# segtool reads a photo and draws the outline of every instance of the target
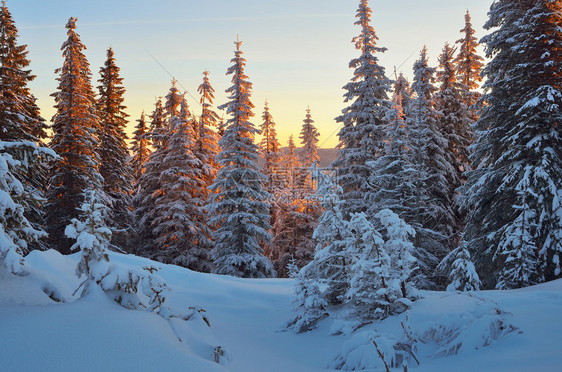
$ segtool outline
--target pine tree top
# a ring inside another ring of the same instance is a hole
[[[476,89],[479,87],[479,83],[482,81],[481,72],[484,65],[484,59],[477,54],[478,40],[474,35],[475,31],[472,26],[470,13],[467,9],[465,16],[465,27],[460,31],[463,35],[463,37],[455,42],[459,45],[459,53],[454,61],[460,81],[468,91]]]
[[[234,114],[227,122],[227,127],[233,124],[237,125],[248,122],[254,115],[252,109],[255,107],[250,99],[252,91],[252,84],[245,73],[246,60],[242,57],[243,53],[241,49],[242,41],[238,40],[234,43],[236,47],[235,56],[231,61],[233,64],[227,69],[227,75],[233,75],[231,81],[234,84],[225,91],[230,94],[229,99],[231,101],[218,107],[221,110],[226,108],[228,114]],[[257,131],[254,127],[251,131],[253,136]]]
[[[444,90],[456,88],[456,81],[457,81],[454,63],[453,64],[454,55],[456,50],[449,45],[449,43],[446,43],[441,54],[438,59],[439,65],[440,70],[437,71],[437,79],[440,84],[439,90]]]
[[[306,116],[304,120],[300,135],[301,143],[303,145],[300,151],[300,157],[304,167],[310,167],[315,164],[318,164],[320,158],[317,152],[319,139],[320,134],[315,126],[313,125],[314,121],[312,118],[310,106],[306,108]]]
[[[436,68],[429,67],[428,60],[428,51],[425,44],[420,53],[420,57],[414,64],[414,79],[410,90],[416,94],[417,98],[423,98],[426,100],[432,100],[432,96],[436,89],[434,85]]]
[[[262,115],[262,124],[260,125],[261,135],[264,137],[260,143],[260,148],[263,154],[277,153],[280,149],[280,145],[277,139],[277,135],[273,118],[268,105],[268,101],[266,99],[264,106],[264,111]]]
[[[293,149],[293,151],[296,147],[294,140],[294,137],[292,133],[289,137],[288,142],[288,147],[289,149]]]
[[[209,71],[204,71],[203,74],[204,75],[202,84],[198,88],[197,92],[201,95],[200,102],[203,107],[207,107],[213,104],[215,96],[214,97],[215,89],[211,86],[209,78]]]
[[[165,98],[166,98],[165,106],[164,107],[166,115],[170,118],[179,115],[179,109],[182,100],[182,96],[179,91],[177,87],[177,81],[174,77],[172,80],[172,85],[170,88],[168,93]]]

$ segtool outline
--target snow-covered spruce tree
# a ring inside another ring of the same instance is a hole
[[[99,171],[103,179],[103,190],[107,196],[109,209],[108,218],[108,226],[113,229],[112,244],[119,249],[126,249],[129,243],[129,237],[132,221],[130,213],[132,184],[132,175],[128,160],[129,154],[126,141],[128,138],[125,132],[129,115],[123,111],[127,108],[123,105],[125,90],[122,79],[119,74],[120,69],[116,64],[113,49],[109,48],[104,66],[100,68],[100,76],[98,90],[99,95],[96,104],[96,110],[100,120],[98,153],[101,161]]]
[[[361,27],[361,34],[353,39],[356,49],[361,50],[361,55],[350,62],[350,68],[355,68],[353,80],[345,86],[345,103],[350,102],[349,106],[343,109],[342,115],[335,119],[344,125],[339,133],[338,155],[333,164],[338,173],[338,183],[342,186],[343,192],[342,197],[346,202],[343,206],[344,215],[367,210],[364,198],[372,191],[368,181],[370,173],[370,168],[367,163],[377,158],[382,153],[384,142],[384,129],[386,114],[390,104],[388,97],[391,87],[391,81],[386,77],[384,68],[379,65],[377,54],[387,50],[376,46],[378,38],[371,24],[371,10],[368,5],[368,0],[361,0],[356,16],[358,20],[354,23]]]
[[[447,43],[439,57],[439,69],[437,73],[439,88],[435,95],[435,102],[438,113],[439,128],[448,144],[445,155],[447,161],[454,167],[454,173],[447,177],[449,194],[447,201],[454,203],[454,223],[452,233],[448,243],[451,248],[458,246],[463,228],[463,218],[459,210],[457,190],[464,182],[463,173],[469,169],[468,149],[473,140],[472,122],[468,108],[464,102],[457,81],[453,59],[455,51]]]
[[[172,80],[172,85],[170,88],[168,93],[165,98],[164,108],[164,120],[167,125],[168,123],[168,130],[171,118],[176,117],[180,115],[180,111],[182,99],[182,95],[181,95],[177,86],[177,81],[174,77]]]
[[[60,75],[57,79],[59,83],[57,92],[52,94],[56,102],[55,107],[57,111],[52,120],[53,136],[50,147],[61,157],[51,165],[46,208],[46,223],[50,244],[62,253],[70,253],[71,240],[64,237],[64,230],[72,218],[78,217],[77,212],[83,201],[83,191],[88,188],[101,190],[103,180],[99,173],[100,158],[97,152],[98,142],[97,132],[99,128],[99,119],[94,109],[95,103],[94,94],[91,83],[91,74],[88,62],[83,52],[85,48],[76,32],[76,18],[70,18],[66,26],[68,38],[62,46],[64,61],[62,68],[56,70]]]
[[[317,276],[313,269],[313,262],[308,265],[303,267],[298,273],[295,278],[296,282],[295,289],[295,299],[293,302],[293,311],[295,318],[290,321],[287,326],[295,330],[296,333],[301,333],[309,331],[316,328],[318,322],[329,315],[326,309],[328,305],[321,292]]]
[[[198,271],[209,272],[211,268],[209,257],[209,239],[210,233],[206,225],[203,202],[201,196],[206,185],[204,181],[201,160],[196,157],[193,151],[193,119],[189,118],[187,103],[183,97],[181,105],[180,115],[171,118],[167,152],[162,165],[162,172],[160,176],[161,194],[155,201],[153,214],[154,218],[152,223],[156,246],[150,257],[165,263],[174,263]]]
[[[562,44],[560,11],[562,6],[559,1],[512,1],[502,0],[494,2],[489,13],[490,17],[485,27],[493,31],[482,39],[491,62],[482,71],[486,79],[484,100],[486,104],[476,125],[477,139],[472,148],[473,171],[469,175],[464,191],[463,205],[468,212],[465,236],[485,288],[514,288],[560,277],[560,257],[562,249],[561,193],[562,187],[562,148],[560,128],[562,99],[561,87],[562,57],[559,51]]]
[[[285,265],[278,263],[279,259],[284,253],[285,247],[278,245],[279,241],[275,239],[279,229],[285,227],[279,224],[280,220],[284,220],[290,206],[290,200],[287,199],[283,189],[283,182],[279,183],[279,176],[281,171],[280,162],[280,144],[278,140],[274,121],[268,105],[268,101],[266,99],[262,116],[262,123],[260,126],[260,133],[262,136],[259,146],[260,153],[263,160],[262,172],[266,178],[265,190],[273,196],[270,202],[270,224],[272,227],[272,241],[264,246],[264,253],[272,262],[278,275],[283,275],[278,269],[285,273]]]
[[[28,141],[0,141],[0,278],[6,272],[16,274],[21,273],[24,261],[23,257],[28,251],[30,243],[46,236],[45,232],[32,226],[31,222],[25,216],[25,211],[43,201],[36,193],[29,193],[16,175],[29,172],[27,168],[31,168],[43,160],[53,159],[56,155],[52,151],[43,147],[38,147],[35,143]]]
[[[511,206],[516,210],[520,211],[515,220],[510,223],[504,231],[505,238],[499,243],[495,259],[504,261],[499,273],[496,288],[501,289],[519,288],[535,283],[538,277],[538,253],[536,247],[536,243],[533,231],[536,227],[537,216],[534,211],[527,202],[527,196],[523,190],[520,194],[521,205],[517,205]],[[525,179],[521,182],[525,185]]]
[[[319,164],[318,145],[320,135],[317,129],[314,125],[314,120],[312,120],[310,107],[308,107],[306,111],[306,116],[303,123],[299,138],[300,138],[302,146],[299,150],[298,153],[301,165],[303,168],[302,173],[298,176],[303,178],[300,183],[304,186],[305,189],[312,190],[313,186],[311,177],[309,174],[311,167]]]
[[[478,106],[476,105],[482,95],[477,89],[482,80],[481,73],[484,63],[484,59],[477,53],[478,39],[474,36],[475,32],[472,26],[470,12],[467,10],[465,17],[465,27],[460,31],[464,36],[455,43],[459,45],[459,52],[454,61],[456,68],[456,72],[461,90],[463,101],[467,106],[470,111],[471,119],[475,122],[478,118]]]
[[[89,295],[95,296],[102,291],[110,298],[126,308],[139,310],[144,308],[158,313],[165,317],[169,316],[169,310],[163,306],[164,301],[169,289],[164,281],[152,272],[155,268],[141,269],[142,270],[121,267],[110,262],[108,252],[111,236],[111,230],[105,223],[108,208],[98,201],[95,190],[87,189],[84,194],[84,202],[80,208],[80,217],[72,219],[71,223],[65,228],[65,234],[75,242],[70,249],[81,251],[81,257],[76,269],[76,276],[85,278],[76,291],[82,289],[81,293],[82,297]]]
[[[390,277],[392,281],[391,288],[398,288],[402,299],[412,299],[415,295],[415,290],[412,281],[412,274],[417,270],[416,259],[413,254],[415,249],[411,241],[415,234],[415,230],[395,213],[388,209],[383,209],[376,214],[375,218],[380,223],[385,241],[384,248],[390,257],[391,263]],[[402,305],[407,306],[408,302],[404,300],[401,300],[401,305],[394,308],[394,311],[400,310]]]
[[[168,151],[169,137],[171,133],[171,129],[164,113],[164,105],[158,99],[153,116],[153,123],[156,123],[149,136],[153,139],[154,150],[150,155],[148,160],[145,164],[145,171],[139,180],[137,187],[137,192],[133,198],[133,210],[136,233],[136,254],[147,257],[151,257],[155,250],[155,237],[153,234],[153,225],[156,200],[163,195],[163,191],[160,177],[164,170],[165,159]],[[175,86],[175,78],[167,96],[166,106],[177,115],[179,115],[179,108],[182,98]]]
[[[399,288],[390,288],[390,257],[384,248],[384,239],[368,220],[364,213],[352,214],[349,224],[350,234],[347,244],[352,261],[350,265],[350,278],[349,287],[345,297],[350,301],[354,308],[354,314],[364,320],[379,319],[389,316],[389,307],[399,293]]]
[[[412,94],[409,81],[407,79],[401,72],[396,78],[394,85],[393,98],[394,102],[399,96],[400,100],[400,104],[405,111],[410,105],[410,103],[412,96]],[[407,112],[404,113],[407,115]]]
[[[438,266],[436,270],[447,273],[449,281],[447,288],[448,291],[473,291],[480,290],[481,283],[473,262],[472,262],[469,250],[466,241],[462,240],[459,247],[449,253]]]
[[[279,186],[273,184],[276,180],[275,174],[281,170],[279,169],[280,163],[280,148],[281,146],[278,140],[274,121],[271,113],[269,109],[268,103],[266,100],[262,117],[263,122],[260,127],[262,138],[259,144],[260,152],[264,160],[263,169],[263,173],[267,178],[267,184],[268,192],[272,192],[274,187]]]
[[[202,84],[198,87],[198,91],[201,96],[200,101],[202,108],[202,112],[198,124],[198,134],[194,135],[196,139],[194,153],[201,162],[202,170],[202,178],[206,185],[202,190],[201,199],[206,202],[209,192],[208,188],[214,181],[218,170],[218,166],[216,160],[219,150],[218,142],[220,138],[214,130],[217,126],[220,119],[212,107],[215,91],[212,87],[209,80],[209,72],[205,70]]]
[[[149,136],[148,129],[145,117],[144,110],[138,120],[137,118],[137,124],[133,133],[133,137],[131,143],[131,149],[132,157],[130,161],[130,166],[132,175],[133,185],[136,188],[142,175],[145,173],[145,168],[151,152],[150,148],[151,142]]]
[[[0,121],[2,125],[0,129],[0,141],[36,141],[45,139],[47,126],[44,119],[40,115],[36,103],[36,99],[30,91],[28,85],[35,77],[28,69],[30,62],[27,56],[27,45],[17,45],[18,31],[8,8],[3,1],[0,7],[0,91],[1,95],[0,104]]]
[[[314,120],[312,120],[311,111],[309,106],[306,111],[306,116],[303,123],[299,138],[300,138],[302,146],[299,151],[299,157],[302,167],[309,168],[315,165],[318,165],[320,158],[318,154],[318,144],[320,135],[317,129],[314,125]]]
[[[276,275],[272,264],[263,254],[263,248],[259,245],[270,241],[269,206],[267,199],[271,196],[262,188],[266,178],[258,169],[258,146],[253,142],[257,130],[250,120],[253,115],[254,106],[250,100],[252,86],[244,72],[246,62],[242,55],[241,42],[236,40],[235,56],[232,60],[233,64],[226,73],[232,75],[232,86],[225,91],[230,94],[229,102],[218,109],[226,108],[229,115],[226,131],[219,142],[220,152],[217,159],[220,167],[215,182],[210,188],[212,192],[209,200],[208,211],[211,215],[210,223],[216,227],[213,236],[215,246],[212,252],[215,273],[243,277],[270,277]]]
[[[18,32],[10,12],[4,1],[0,6],[0,126],[0,141],[30,141],[43,143],[47,136],[47,125],[42,117],[36,104],[36,99],[30,91],[28,85],[35,77],[29,69],[30,62],[27,56],[27,45],[18,45]],[[35,193],[37,198],[42,198],[46,189],[47,179],[47,164],[36,163],[31,167],[26,168],[26,172],[16,172],[15,175],[24,186],[27,193]],[[39,230],[43,222],[43,212],[38,204],[31,203],[26,206],[25,215],[35,228]],[[44,241],[30,242],[30,249],[44,248]]]
[[[152,147],[156,150],[161,146],[164,141],[163,136],[166,131],[165,114],[164,107],[162,102],[162,98],[158,98],[155,103],[155,107],[151,115],[149,115],[150,120],[150,124],[149,137],[151,139]]]
[[[112,232],[110,228],[106,225],[106,217],[108,210],[106,206],[98,201],[95,190],[88,189],[84,191],[84,197],[83,204],[79,207],[80,214],[79,218],[73,218],[65,230],[65,234],[68,238],[77,240],[70,249],[73,251],[79,250],[81,253],[81,258],[76,269],[76,273],[78,277],[86,276],[85,280],[81,284],[78,289],[82,288],[82,297],[90,292],[92,286],[98,284],[109,271],[109,263],[108,250]]]
[[[287,148],[284,150],[283,157],[281,163],[285,170],[285,186],[289,191],[293,192],[296,188],[295,175],[299,168],[302,168],[297,152],[297,149],[295,144],[293,135],[291,134],[289,137]]]
[[[340,199],[341,187],[332,182],[331,177],[316,168],[313,173],[318,185],[315,195],[324,210],[322,215],[314,232],[313,237],[317,242],[314,258],[306,270],[314,270],[308,275],[314,275],[326,284],[326,288],[322,293],[328,304],[333,305],[345,302],[347,291],[349,287],[351,258],[347,245],[350,238],[349,222],[343,218],[342,206],[345,202]]]
[[[414,235],[414,230],[389,209],[383,209],[375,215],[381,227],[385,229],[386,242],[383,236],[369,221],[364,213],[353,214],[349,223],[350,233],[349,248],[353,261],[351,268],[350,286],[347,293],[347,297],[353,306],[355,314],[363,320],[381,319],[387,316],[405,311],[409,306],[410,300],[413,296],[413,288],[410,282],[410,278],[415,260],[412,255],[413,246],[409,239]]]
[[[439,126],[437,111],[435,109],[434,94],[437,88],[433,85],[435,69],[428,66],[427,48],[423,47],[420,58],[414,65],[414,78],[412,86],[414,97],[410,103],[409,114],[406,120],[415,170],[413,182],[415,189],[415,203],[412,216],[401,216],[416,229],[415,243],[416,249],[416,256],[419,261],[420,273],[430,280],[433,275],[435,267],[449,251],[447,241],[453,234],[456,221],[451,195],[453,194],[449,180],[455,178],[455,171],[446,152],[449,143],[444,137]],[[420,276],[417,285],[423,287],[432,286],[431,282],[423,282]]]
[[[383,155],[368,164],[372,168],[369,181],[373,188],[373,192],[365,199],[369,202],[368,215],[374,216],[380,210],[388,208],[405,218],[411,218],[414,214],[417,202],[417,196],[415,183],[417,168],[413,160],[412,147],[408,128],[406,127],[404,113],[402,105],[402,92],[397,90],[394,96],[392,108],[388,112],[387,118],[388,124],[386,132],[386,141]],[[372,222],[377,224],[376,220]]]

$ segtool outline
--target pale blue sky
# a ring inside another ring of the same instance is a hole
[[[277,1],[255,0],[162,0],[158,1],[138,0],[50,0],[8,0],[7,4],[20,32],[20,43],[28,43],[33,72],[39,76],[31,86],[45,117],[49,120],[54,112],[52,99],[48,96],[56,89],[54,70],[62,64],[60,47],[66,37],[64,26],[70,16],[78,17],[77,31],[88,48],[86,52],[96,81],[108,47],[113,46],[127,88],[126,103],[131,120],[136,120],[143,109],[148,113],[152,111],[155,97],[165,95],[172,79],[149,55],[153,55],[195,98],[205,68],[211,72],[211,81],[217,92],[217,105],[227,100],[224,91],[231,83],[225,73],[233,54],[233,42],[238,34],[243,43],[242,48],[248,61],[247,73],[254,84],[255,123],[260,124],[264,101],[268,98],[283,146],[291,132],[298,137],[307,105],[311,107],[313,117],[320,131],[322,147],[331,147],[337,143],[335,118],[344,106],[341,89],[351,78],[352,72],[348,67],[349,60],[357,55],[350,40],[358,33],[358,27],[353,25],[358,0],[291,0]],[[390,77],[394,66],[403,66],[399,69],[410,77],[411,67],[423,45],[428,45],[433,65],[446,40],[452,43],[460,37],[459,31],[464,25],[464,13],[470,9],[478,38],[486,34],[482,27],[492,0],[369,0],[373,13],[373,25],[380,39],[379,45],[389,48],[379,59]],[[199,104],[190,98],[189,103],[197,115],[200,110]]]

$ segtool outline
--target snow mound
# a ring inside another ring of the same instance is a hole
[[[461,301],[466,302],[466,310],[455,311],[441,317],[437,320],[425,323],[415,328],[415,333],[421,343],[427,345],[431,351],[427,356],[432,358],[452,355],[472,350],[478,350],[502,339],[519,329],[511,323],[512,314],[505,312],[495,303],[489,300],[464,294],[457,294],[457,297],[462,297]]]
[[[395,318],[369,325],[369,330],[363,330],[351,336],[343,345],[341,353],[331,364],[331,368],[348,371],[357,370],[394,368],[409,365],[413,366],[423,364],[426,360],[477,351],[499,341],[519,330],[512,322],[513,315],[505,311],[494,301],[465,293],[454,293],[456,294],[441,296],[438,307],[426,303],[416,307],[407,314],[398,317],[402,332],[384,333],[378,332],[379,328],[387,328],[389,322],[397,323]],[[431,312],[425,311],[431,305]],[[434,296],[431,301],[436,301]]]
[[[211,322],[203,308],[181,305],[180,312],[176,312],[177,306],[169,313],[125,309],[106,295],[99,286],[95,286],[83,297],[75,293],[81,282],[75,275],[76,266],[80,258],[80,254],[64,256],[54,250],[44,252],[34,251],[27,256],[21,275],[3,274],[0,280],[0,340],[10,340],[10,347],[1,348],[2,370],[30,371],[40,369],[48,371],[67,371],[79,369],[86,371],[117,370],[165,370],[224,371],[231,359],[230,354],[217,342],[212,333]],[[111,259],[116,258],[116,272],[136,270],[142,270],[146,263],[157,264],[131,256],[110,253]],[[33,357],[22,357],[29,354]]]

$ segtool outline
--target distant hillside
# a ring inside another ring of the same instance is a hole
[[[333,148],[321,148],[317,150],[320,157],[320,162],[319,166],[322,168],[324,167],[328,167],[335,159],[337,155],[337,149]],[[261,165],[263,164],[263,160],[264,159],[260,158],[259,163]],[[285,147],[280,150],[285,151],[286,149]],[[297,151],[299,150],[298,148]]]
[[[334,161],[337,156],[337,154],[338,150],[334,148],[321,148],[317,150],[320,157],[320,167],[327,167]]]

